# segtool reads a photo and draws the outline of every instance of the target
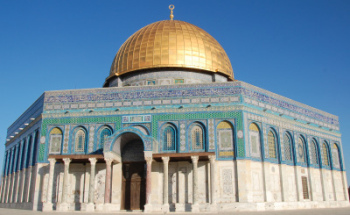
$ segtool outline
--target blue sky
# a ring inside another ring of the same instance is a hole
[[[176,19],[189,22],[202,28],[212,35],[225,49],[231,61],[236,79],[241,80],[311,106],[339,116],[346,166],[350,168],[350,110],[350,73],[350,1],[328,0],[288,0],[202,1],[170,1],[166,0],[156,1],[114,1],[110,0],[40,1],[33,0],[21,1],[10,1],[0,0],[0,97],[1,101],[0,114],[0,162],[3,162],[3,152],[7,128],[45,91],[67,89],[96,88],[101,86],[108,75],[110,66],[115,55],[122,43],[137,30],[151,23],[169,18],[169,4],[175,4],[174,14]]]

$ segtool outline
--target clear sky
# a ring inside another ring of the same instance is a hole
[[[0,114],[0,164],[2,168],[7,129],[44,91],[68,89],[100,88],[109,73],[109,68],[116,53],[123,42],[137,30],[151,23],[169,18],[169,4],[175,4],[174,14],[176,19],[189,22],[202,28],[212,35],[225,49],[233,66],[235,78],[311,106],[339,116],[345,160],[345,165],[350,168],[350,83],[350,0],[274,0],[206,1],[202,0],[192,1],[167,0],[151,1],[127,1],[97,0],[53,1],[22,0],[12,1],[0,0],[0,97],[1,101]]]

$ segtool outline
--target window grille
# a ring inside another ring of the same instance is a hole
[[[269,156],[271,158],[276,158],[276,139],[274,133],[270,130],[268,134],[268,140]]]
[[[291,149],[291,144],[292,144],[291,140],[290,135],[289,136],[286,132],[283,140],[284,144],[285,160],[291,161],[292,160]]]
[[[310,145],[310,151],[311,163],[314,164],[319,164],[318,159],[317,147],[316,143],[317,144],[315,140],[313,139],[311,144]]]
[[[335,168],[339,168],[340,167],[339,154],[338,146],[335,144],[333,144],[332,147],[332,151],[333,165]]]
[[[169,126],[165,128],[163,135],[164,140],[163,143],[163,150],[175,150],[175,129],[170,126]]]
[[[78,152],[84,152],[85,142],[85,132],[81,129],[77,131],[75,138],[75,151]]]
[[[322,164],[326,166],[329,166],[329,162],[328,151],[326,144],[327,143],[323,143],[322,148]]]
[[[192,149],[199,150],[197,149],[201,149],[205,148],[203,146],[203,130],[200,126],[196,125],[192,128],[191,132],[192,140]]]
[[[309,195],[308,186],[307,177],[303,176],[302,177],[302,181],[303,197],[305,199],[309,199]]]

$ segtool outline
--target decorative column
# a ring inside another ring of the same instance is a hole
[[[215,166],[216,155],[209,155],[210,167],[210,185],[211,191],[210,189],[211,197],[211,206],[210,204],[211,211],[215,211],[217,210],[216,197],[216,164]]]
[[[198,161],[199,157],[197,156],[191,156],[191,158],[193,166],[193,195],[192,212],[199,212],[199,208],[198,199],[197,194],[198,196],[198,168],[197,170],[198,165]]]
[[[148,155],[147,156],[145,151],[145,158],[147,166],[146,183],[146,203],[144,208],[144,212],[151,212],[152,210],[151,200],[152,186],[151,174],[152,172],[152,160],[153,162],[152,154]]]
[[[106,163],[106,169],[105,186],[104,203],[107,204],[111,203],[111,197],[110,199],[111,193],[111,164],[113,160],[111,158],[107,158],[105,159]]]
[[[169,212],[169,208],[168,193],[168,171],[169,161],[169,157],[162,157],[163,163],[163,200],[162,211],[165,213]]]
[[[42,210],[45,211],[52,211],[53,207],[52,209],[53,204],[52,201],[52,197],[53,189],[52,191],[53,185],[54,177],[54,171],[56,160],[57,159],[51,158],[49,159],[48,159],[50,163],[49,168],[49,176],[47,188],[47,199],[45,203],[43,203],[43,207]]]
[[[64,172],[63,185],[62,202],[60,202],[57,206],[57,210],[60,211],[68,211],[68,195],[69,189],[68,191],[69,183],[69,167],[71,161],[73,161],[69,158],[63,158],[64,164]]]
[[[90,178],[89,189],[88,204],[86,206],[86,211],[93,211],[95,210],[94,199],[94,189],[95,175],[96,165],[97,159],[95,158],[89,158],[90,164],[91,165],[90,170]]]

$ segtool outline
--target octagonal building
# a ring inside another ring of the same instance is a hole
[[[255,210],[276,210],[321,207],[349,207],[346,177],[338,117],[252,85],[235,79],[230,61],[224,49],[212,36],[202,29],[189,23],[171,19],[146,25],[129,37],[117,52],[102,88],[90,89],[50,91],[44,93],[8,128],[0,196],[1,200],[0,207],[50,211],[105,211],[142,210],[146,212],[205,212]]]

